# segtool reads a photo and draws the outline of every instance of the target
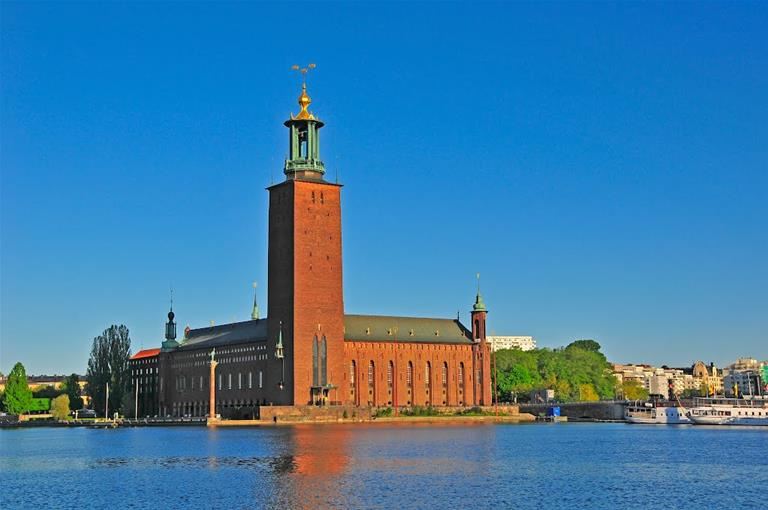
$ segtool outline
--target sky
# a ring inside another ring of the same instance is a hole
[[[479,273],[491,333],[534,336],[541,347],[559,347],[579,338],[597,339],[610,361],[688,366],[698,359],[724,366],[742,355],[768,359],[768,11],[766,3],[347,3],[1,3],[0,8],[0,370],[6,373],[20,360],[31,374],[84,372],[93,339],[113,323],[129,326],[134,352],[162,342],[171,287],[179,329],[249,319],[256,280],[260,307],[266,311],[267,185],[281,180],[288,135],[282,121],[295,111],[300,82],[290,65],[317,63],[307,82],[313,110],[324,122],[321,150],[329,179],[344,183],[342,204],[345,310],[349,313],[460,317],[467,324]]]

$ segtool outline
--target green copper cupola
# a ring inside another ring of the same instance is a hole
[[[291,114],[291,118],[283,124],[289,128],[289,147],[288,156],[285,162],[284,171],[288,179],[306,179],[321,180],[325,170],[323,162],[320,158],[319,141],[319,130],[325,125],[308,110],[311,100],[306,91],[306,83],[304,83],[298,101],[300,112],[295,116]]]

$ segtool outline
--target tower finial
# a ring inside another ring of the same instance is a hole
[[[253,284],[254,292],[254,296],[253,307],[251,316],[252,320],[257,320],[260,318],[259,315],[259,310],[257,302],[257,285],[258,285],[256,281],[254,281]]]
[[[306,77],[309,71],[316,68],[316,64],[310,63],[305,67],[301,67],[298,65],[293,65],[290,69],[300,72],[302,76],[302,91],[298,99],[298,103],[300,107],[300,111],[295,117],[291,116],[292,119],[297,119],[302,120],[306,119],[311,120],[315,120],[314,115],[307,109],[311,103],[311,99],[306,91]]]
[[[476,299],[475,303],[473,307],[473,311],[487,311],[486,306],[481,295],[480,288],[480,272],[476,273],[477,283],[477,290]]]

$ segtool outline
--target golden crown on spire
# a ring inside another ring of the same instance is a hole
[[[302,78],[302,91],[298,99],[298,103],[300,107],[299,113],[295,116],[291,115],[291,119],[306,120],[316,120],[315,116],[307,109],[311,103],[311,99],[306,91],[306,76],[309,71],[316,68],[316,64],[311,63],[302,68],[297,65],[293,65],[290,69],[301,72]]]

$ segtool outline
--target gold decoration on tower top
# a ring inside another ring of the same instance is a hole
[[[316,117],[307,109],[311,103],[311,99],[306,91],[306,76],[310,70],[316,69],[316,64],[310,63],[305,67],[301,67],[298,65],[293,65],[290,69],[300,72],[302,76],[302,91],[298,99],[298,103],[300,107],[299,113],[295,116],[291,115],[291,120],[316,120]]]

